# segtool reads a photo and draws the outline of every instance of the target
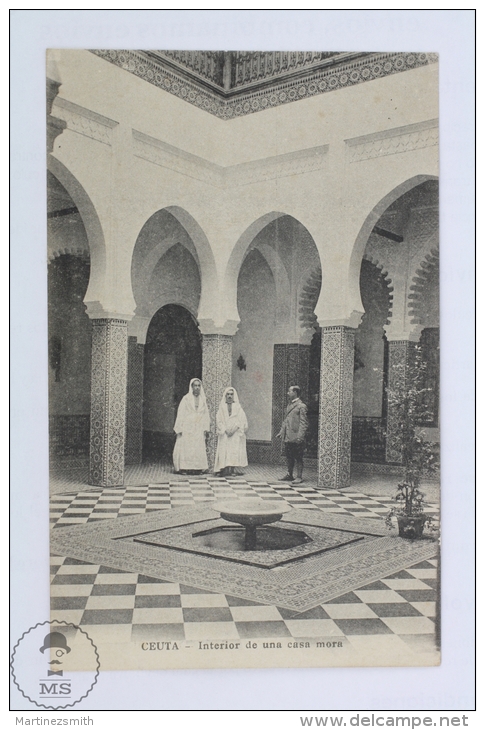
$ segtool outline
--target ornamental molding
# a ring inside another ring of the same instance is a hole
[[[222,58],[222,69],[214,57],[218,52],[205,52],[118,50],[90,50],[95,55],[223,120],[229,120],[328,92],[370,81],[437,62],[439,55],[432,53],[313,53],[281,52],[228,52],[232,58],[229,62]],[[277,56],[280,56],[278,71],[274,71]],[[183,60],[183,53],[191,54],[191,58]],[[304,55],[303,62],[298,60],[299,55]],[[223,71],[228,62],[228,72]]]
[[[213,335],[223,335],[229,337],[233,337],[236,333],[239,324],[239,320],[227,320],[222,324],[216,324],[213,319],[199,319],[199,328],[202,334],[206,337]]]
[[[418,343],[420,339],[423,326],[421,325],[412,325],[406,329],[402,328],[400,329],[395,326],[393,322],[389,325],[385,325],[384,328],[387,340],[390,346],[395,347],[406,345],[410,343]]]
[[[151,51],[146,54],[173,66],[212,85],[217,91],[224,90],[227,94],[239,88],[264,84],[269,79],[304,73],[308,69],[323,64],[334,63],[337,57],[340,63],[343,57],[357,55],[334,52],[271,51],[166,51]]]
[[[134,316],[134,312],[123,312],[107,309],[98,300],[86,301],[85,299],[84,304],[86,308],[86,312],[89,318],[94,321],[99,321],[101,320],[106,321],[110,320],[116,322],[121,322],[126,325]]]
[[[353,310],[348,317],[338,318],[333,319],[329,318],[322,318],[318,319],[318,325],[324,330],[349,330],[349,331],[358,329],[362,319],[364,312]]]
[[[56,117],[66,122],[68,130],[75,132],[110,146],[112,143],[112,131],[119,123],[81,106],[62,98],[57,97],[53,106]]]
[[[310,172],[322,169],[326,162],[326,156],[329,149],[329,144],[316,147],[305,149],[296,152],[288,153],[232,166],[225,168],[225,180],[231,186],[238,186]]]
[[[133,152],[135,156],[184,175],[221,188],[223,184],[223,167],[208,161],[203,158],[175,147],[167,143],[133,129]]]
[[[65,246],[60,248],[50,249],[48,251],[48,264],[52,263],[56,259],[64,255],[71,255],[81,259],[82,260],[88,262],[90,261],[90,255],[89,248],[76,245],[77,244],[69,244],[69,243]]]
[[[438,119],[434,119],[397,128],[345,140],[347,146],[349,150],[349,161],[352,163],[375,158],[438,145],[439,141]]]
[[[179,149],[167,143],[133,129],[133,154],[142,159],[219,188],[236,187],[279,178],[320,170],[325,165],[329,144],[225,167],[212,163],[198,156]]]

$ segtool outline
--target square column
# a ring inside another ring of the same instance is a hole
[[[127,400],[126,405],[126,431],[125,464],[138,464],[142,462],[143,410],[144,355],[144,344],[139,344],[136,336],[128,336]]]
[[[90,483],[99,486],[115,486],[122,485],[124,480],[124,469],[126,414],[127,354],[127,320],[104,318],[92,320],[92,355],[91,400],[90,465]]]
[[[274,344],[273,367],[272,412],[272,461],[277,462],[282,461],[281,454],[281,440],[276,438],[276,434],[280,431],[283,420],[285,416],[288,399],[287,394],[289,385],[298,385],[301,390],[301,400],[308,405],[308,389],[310,345],[296,343]]]
[[[333,488],[338,489],[350,486],[351,445],[354,361],[354,342],[355,330],[344,325],[322,327],[320,388],[319,405],[318,464],[318,486],[326,489]]]
[[[396,340],[388,342],[388,391],[400,391],[405,387],[412,365],[412,359],[416,349],[416,342],[409,340]],[[400,432],[400,425],[398,417],[392,404],[388,403],[387,408],[386,462],[400,464],[402,460]]]
[[[211,429],[207,447],[207,453],[210,471],[214,466],[217,446],[216,415],[224,389],[231,385],[232,373],[232,335],[220,334],[203,334],[202,343],[202,382],[208,405],[211,423]]]

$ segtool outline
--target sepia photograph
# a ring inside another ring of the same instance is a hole
[[[46,56],[47,102],[48,359],[51,558],[51,621],[68,624],[63,633],[73,646],[84,631],[98,648],[101,670],[281,667],[422,667],[440,664],[440,350],[438,53],[410,48],[394,51],[222,51],[49,48]]]

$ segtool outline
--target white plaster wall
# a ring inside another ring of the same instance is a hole
[[[146,292],[146,311],[149,316],[153,316],[158,309],[166,304],[174,303],[182,305],[194,314],[197,312],[200,295],[200,278],[197,265],[192,255],[178,242],[169,249],[156,265],[151,276]]]
[[[200,295],[200,276],[197,251],[187,231],[169,211],[163,209],[154,214],[145,224],[137,240],[132,262],[131,278],[137,315],[151,317],[163,304],[172,302],[186,305],[196,316]],[[169,294],[178,298],[171,300]],[[166,296],[162,304],[157,304]]]
[[[437,64],[415,69],[225,122],[159,89],[88,52],[80,51],[55,51],[62,84],[59,97],[112,120],[111,146],[67,129],[56,141],[54,155],[73,173],[92,200],[103,232],[106,261],[103,272],[92,255],[93,283],[86,298],[98,299],[106,310],[133,313],[134,305],[131,289],[131,262],[134,245],[142,226],[155,211],[167,206],[181,206],[200,227],[200,241],[194,241],[202,268],[202,291],[199,316],[222,326],[226,320],[238,321],[236,283],[244,251],[231,264],[231,252],[247,244],[244,234],[256,220],[273,211],[292,215],[307,228],[319,251],[323,272],[322,292],[316,311],[321,323],[348,320],[353,311],[362,312],[358,283],[360,261],[373,224],[371,213],[393,189],[418,175],[438,175],[437,147],[404,148],[397,153],[385,154],[352,163],[351,153],[361,136],[380,134],[418,124],[438,117]],[[276,179],[261,179],[250,170],[231,168],[237,165],[266,159],[328,144],[319,168],[277,173]],[[133,129],[174,147],[162,165],[133,156]]]
[[[124,123],[151,136],[163,139],[170,144],[195,154],[200,154],[204,149],[204,157],[224,165],[224,127],[226,123],[169,93],[83,49],[48,51],[55,57],[62,84],[59,96],[74,102],[108,118]]]
[[[55,57],[62,82],[60,96],[75,102],[109,118],[119,121],[123,119],[137,129],[220,165],[231,165],[328,143],[332,138],[341,140],[438,117],[438,64],[433,64],[312,97],[227,121],[223,121],[87,51],[70,49],[50,51]],[[415,93],[419,87],[419,99]]]

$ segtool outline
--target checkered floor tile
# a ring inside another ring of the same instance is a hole
[[[52,556],[51,617],[84,626],[93,639],[102,634],[104,640],[112,632],[126,641],[154,638],[161,640],[178,640],[238,639],[257,637],[334,637],[364,650],[371,636],[404,652],[431,650],[435,643],[436,560],[425,561],[302,613],[257,603],[228,595],[218,594],[181,584],[171,583],[139,574],[132,574],[62,556]],[[382,519],[391,504],[389,498],[369,497],[361,493],[319,490],[307,485],[294,486],[283,483],[248,482],[241,478],[190,477],[183,481],[118,488],[89,488],[77,493],[53,495],[51,502],[51,522],[56,528],[126,515],[193,506],[197,503],[225,499],[279,499],[298,507]],[[438,505],[430,505],[427,511],[438,514]]]
[[[209,478],[190,478],[166,483],[118,488],[88,488],[80,492],[53,495],[51,501],[51,523],[55,525],[84,523],[100,519],[114,518],[118,516],[193,505],[198,503],[219,500],[252,498],[284,501],[299,508],[318,508],[329,512],[381,518],[393,503],[388,497],[371,497],[355,492],[339,492],[335,490],[322,490],[303,485],[295,486],[284,483],[248,482],[241,478]],[[438,514],[438,504],[427,506],[427,513]]]

